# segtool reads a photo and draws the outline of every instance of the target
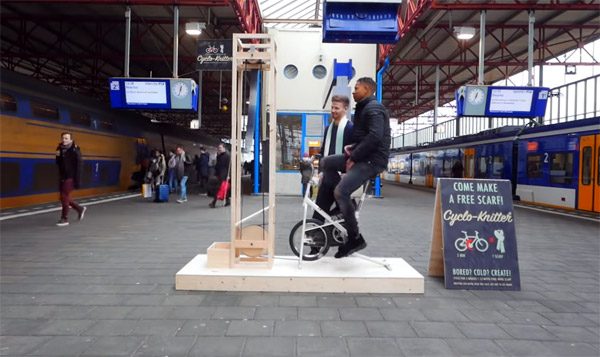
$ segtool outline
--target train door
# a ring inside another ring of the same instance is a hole
[[[464,150],[464,173],[463,177],[466,178],[472,178],[474,177],[475,165],[475,149],[473,148],[468,148]]]
[[[434,157],[432,153],[428,152],[427,154],[426,152],[425,165],[425,185],[428,187],[433,188],[434,174]]]
[[[600,134],[592,135],[582,136],[580,140],[580,160],[578,192],[578,209],[592,211],[600,212]]]

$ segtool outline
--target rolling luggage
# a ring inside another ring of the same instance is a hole
[[[155,202],[168,202],[169,198],[169,191],[170,193],[169,185],[165,184],[160,184],[157,189]]]

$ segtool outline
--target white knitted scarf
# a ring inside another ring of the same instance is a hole
[[[343,154],[344,134],[345,128],[349,120],[345,117],[343,117],[337,126],[337,129],[335,141],[335,150],[333,153],[329,152],[331,137],[332,127],[335,125],[333,121],[328,127],[325,139],[324,148],[324,157],[327,156],[337,154],[335,155]]]

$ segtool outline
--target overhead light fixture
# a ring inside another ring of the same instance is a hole
[[[474,37],[476,32],[475,28],[471,27],[462,27],[458,26],[460,27],[454,27],[454,32],[457,38],[463,40],[468,40]]]
[[[195,36],[199,36],[202,32],[202,30],[206,28],[205,23],[197,22],[189,22],[185,24],[185,31],[188,35]]]

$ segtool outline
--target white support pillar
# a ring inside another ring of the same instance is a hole
[[[418,66],[416,67],[415,80],[415,101],[414,103],[416,107],[418,105],[419,89],[419,71],[420,67]]]
[[[124,77],[130,77],[130,49],[131,15],[131,8],[127,5],[125,13],[126,24],[125,35],[125,47],[124,70]]]
[[[178,48],[179,42],[178,38],[179,32],[179,10],[178,6],[174,6],[174,24],[173,33],[174,31],[173,38],[173,78],[178,78]]]
[[[534,36],[534,32],[535,14],[533,10],[530,10],[528,14],[529,15],[528,20],[528,82],[527,86],[533,86],[534,84],[533,58]]]
[[[433,142],[437,141],[436,140],[437,134],[437,121],[438,117],[439,97],[439,92],[440,72],[439,65],[436,66],[435,77],[435,101],[434,108],[433,129]]]
[[[482,10],[480,13],[480,24],[479,55],[478,79],[478,85],[484,85],[484,71],[485,49],[485,39],[486,33],[485,29],[486,23],[486,11]]]

